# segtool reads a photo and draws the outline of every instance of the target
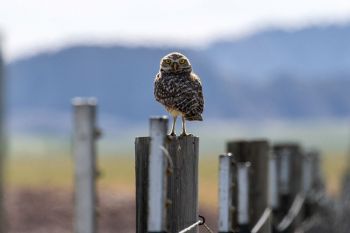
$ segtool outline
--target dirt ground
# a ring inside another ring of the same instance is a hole
[[[73,232],[73,192],[64,190],[49,188],[18,188],[14,189],[7,189],[5,195],[5,204],[7,215],[7,232],[12,233],[69,233]],[[135,203],[133,195],[121,194],[115,191],[113,192],[99,192],[98,223],[98,233],[135,233]],[[216,229],[215,221],[216,219],[216,211],[209,208],[201,208],[200,213],[206,217],[208,225],[213,229]],[[203,229],[200,229],[200,232],[207,232]]]

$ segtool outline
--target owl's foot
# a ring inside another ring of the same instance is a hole
[[[180,137],[193,136],[192,134],[189,134],[185,132],[183,132],[180,136]]]
[[[171,132],[169,135],[169,136],[176,137],[176,136],[175,132]]]

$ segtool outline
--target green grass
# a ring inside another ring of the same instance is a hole
[[[12,186],[35,186],[33,187],[49,185],[65,188],[69,188],[73,187],[74,173],[73,163],[71,158],[67,156],[50,156],[50,158],[36,157],[19,157],[7,160],[5,174],[6,184]],[[98,161],[98,167],[100,174],[98,181],[99,185],[127,189],[131,191],[134,190],[133,186],[134,182],[134,164],[133,159],[124,157],[118,158],[104,157]]]
[[[6,169],[6,185],[12,187],[38,187],[51,186],[64,189],[69,189],[73,190],[73,165],[71,157],[66,155],[61,156],[39,157],[25,157],[21,156],[8,159]],[[134,161],[133,156],[123,157],[102,156],[99,160],[98,165],[101,175],[98,181],[99,189],[112,189],[133,194],[135,190]],[[200,202],[214,207],[217,203],[218,185],[218,162],[216,157],[211,157],[205,156],[200,158],[199,169],[199,196]],[[337,155],[326,155],[324,158],[323,168],[327,183],[327,188],[331,194],[336,195],[339,191],[341,178],[346,167],[346,163],[345,156]]]
[[[332,195],[335,196],[341,191],[342,179],[343,176],[346,170],[349,166],[349,161],[347,157],[345,155],[341,154],[330,154],[323,157],[323,166],[322,166],[324,173],[326,181],[327,187],[328,192]]]

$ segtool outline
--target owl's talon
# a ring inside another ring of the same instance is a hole
[[[180,137],[193,136],[193,134],[182,133],[180,136]]]
[[[171,136],[176,137],[176,134],[173,132],[172,132],[168,135]]]

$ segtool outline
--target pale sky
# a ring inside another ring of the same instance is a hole
[[[115,0],[0,0],[0,29],[3,39],[2,46],[6,61],[10,61],[20,56],[46,49],[54,49],[72,43],[86,42],[103,43],[114,43],[118,42],[138,44],[145,44],[149,43],[166,45],[173,44],[202,46],[219,37],[230,35],[234,37],[239,37],[270,26],[275,26],[294,29],[312,24],[341,24],[350,22],[350,0],[231,0],[177,0],[173,1],[159,0],[125,0],[121,1]]]

